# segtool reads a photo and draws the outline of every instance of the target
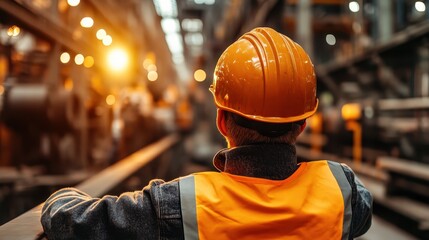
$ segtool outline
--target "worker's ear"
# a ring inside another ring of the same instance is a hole
[[[225,113],[223,110],[219,109],[217,109],[217,123],[216,121],[217,127],[218,129],[221,134],[225,137],[227,136],[226,128],[226,124]]]
[[[300,127],[300,132],[301,134],[304,130],[306,126],[306,121],[304,121],[304,122]]]

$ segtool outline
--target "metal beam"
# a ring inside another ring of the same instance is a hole
[[[251,30],[256,27],[263,26],[265,23],[265,21],[270,12],[276,4],[278,0],[267,0],[269,1],[264,1],[258,4],[258,8],[254,17],[248,19],[250,20],[246,22],[241,29],[241,34],[243,34]]]
[[[311,23],[312,21],[312,3],[308,0],[302,0],[298,2],[298,6],[297,9],[298,9],[297,16],[298,19],[297,24],[297,40],[306,51],[311,58],[313,58],[313,36]]]
[[[397,99],[389,99],[379,100],[378,103],[378,109],[381,110],[425,110],[429,109],[429,97],[424,97],[426,98],[419,98]]]
[[[88,0],[98,11],[115,29],[114,31],[122,38],[125,39],[131,43],[131,45],[135,45],[137,43],[135,39],[141,36],[135,36],[136,32],[141,30],[137,25],[131,27],[135,30],[131,32],[127,25],[126,18],[124,17],[135,13],[135,11],[129,11],[129,8],[123,8],[130,2],[126,1],[115,1],[115,6],[111,5],[112,1],[108,1]],[[126,28],[123,27],[126,26]]]
[[[35,13],[35,11],[26,7],[22,4],[18,3],[15,1],[0,1],[0,10],[14,17],[25,26],[38,32],[52,40],[59,43],[75,52],[83,53],[87,53],[97,48],[84,39],[82,39],[79,41],[74,41],[71,32],[67,30],[66,26],[62,26],[59,22],[52,22],[49,18],[45,17],[43,13],[39,12]]]
[[[376,27],[378,28],[379,41],[383,43],[387,42],[391,39],[393,32],[393,15],[392,17],[393,9],[393,1],[378,1],[376,2],[378,9],[378,15],[379,21],[376,23],[378,23]]]
[[[344,69],[352,65],[360,64],[368,61],[375,56],[381,56],[385,53],[389,52],[393,52],[394,50],[407,45],[411,45],[411,47],[418,47],[419,45],[414,42],[424,38],[429,35],[429,23],[427,21],[414,25],[410,26],[400,32],[394,34],[390,40],[386,42],[376,44],[364,52],[355,56],[351,59],[331,62],[323,65],[318,66],[318,68],[328,74]]]

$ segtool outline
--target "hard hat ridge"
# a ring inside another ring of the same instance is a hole
[[[219,59],[215,69],[213,85],[210,89],[214,95],[215,103],[219,108],[236,113],[249,119],[263,122],[280,123],[295,122],[309,117],[316,111],[318,103],[316,96],[316,80],[313,66],[309,57],[299,45],[286,36],[270,28],[257,28],[245,34],[227,48]]]

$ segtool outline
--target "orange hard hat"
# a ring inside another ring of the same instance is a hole
[[[271,28],[261,27],[246,33],[224,51],[218,61],[215,69],[213,83],[210,88],[218,108],[238,114],[246,118],[258,121],[274,123],[284,123],[300,121],[309,117],[315,113],[319,102],[316,96],[316,79],[313,64],[303,48],[286,36],[277,32]]]

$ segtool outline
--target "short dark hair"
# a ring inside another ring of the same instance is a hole
[[[236,114],[231,112],[225,111],[225,117],[227,136],[238,146],[265,143],[283,143],[294,144],[298,135],[299,135],[301,126],[305,121],[296,122],[292,123],[269,123],[259,122],[247,119]]]

